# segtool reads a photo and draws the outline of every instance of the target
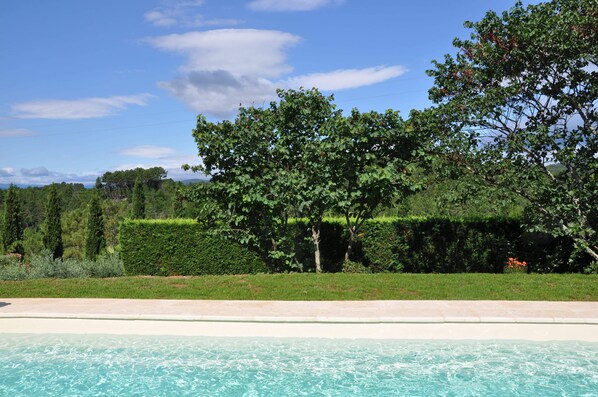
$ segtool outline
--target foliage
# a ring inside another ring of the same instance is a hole
[[[108,197],[115,199],[121,199],[129,197],[135,184],[136,179],[139,178],[142,184],[151,189],[160,189],[162,181],[167,175],[166,171],[161,167],[153,167],[148,169],[138,168],[130,170],[122,170],[104,173],[101,179],[101,185],[104,189]],[[96,181],[96,186],[98,185]]]
[[[55,259],[62,257],[64,250],[62,236],[61,213],[61,208],[60,197],[59,199],[57,188],[53,185],[50,189],[48,197],[48,202],[46,208],[46,216],[43,239],[44,247],[50,251]]]
[[[588,257],[570,255],[573,250],[573,240],[562,237],[556,238],[544,233],[531,233],[523,231],[521,218],[499,217],[458,218],[436,217],[416,217],[396,218],[373,218],[365,222],[358,236],[354,254],[354,262],[361,262],[373,272],[434,272],[443,273],[466,272],[489,272],[500,273],[508,257],[517,256],[528,262],[529,272],[549,273],[557,272],[591,272]],[[341,271],[346,233],[343,229],[344,220],[340,218],[326,218],[322,226],[327,238],[323,243],[325,254],[322,259],[326,271],[334,272]],[[302,269],[308,271],[314,267],[300,241],[308,235],[304,227],[296,227],[294,231],[295,251],[302,265]],[[302,223],[298,220],[292,223]]]
[[[373,217],[379,206],[387,206],[394,202],[401,201],[423,187],[421,175],[413,175],[417,165],[427,159],[426,150],[427,142],[425,136],[407,127],[397,112],[389,110],[383,114],[372,112],[361,114],[355,109],[333,129],[326,150],[326,159],[330,158],[333,165],[333,178],[336,182],[334,188],[338,195],[334,203],[334,211],[345,218],[348,237],[348,243],[345,255],[345,261],[350,260],[356,237],[365,221]]]
[[[96,194],[92,199],[89,205],[86,229],[85,248],[85,258],[91,260],[95,259],[105,247],[104,223],[103,218],[103,212],[101,206],[99,197]]]
[[[598,3],[594,0],[553,0],[525,7],[520,3],[501,15],[490,12],[478,23],[467,22],[465,26],[473,30],[470,40],[455,39],[454,44],[460,50],[456,56],[445,55],[444,62],[435,62],[435,69],[428,72],[436,81],[429,95],[438,107],[423,112],[413,112],[412,117],[421,129],[435,132],[445,159],[478,176],[486,183],[521,196],[530,203],[533,229],[573,239],[579,249],[598,262],[598,160],[598,113],[596,107],[598,96]],[[551,164],[560,164],[560,170],[551,169]]]
[[[145,219],[145,197],[140,177],[137,177],[134,184],[133,193],[133,210],[132,219]]]
[[[211,183],[196,186],[187,197],[203,206],[201,221],[221,233],[235,234],[239,240],[256,248],[262,256],[278,262],[278,269],[295,262],[289,250],[289,242],[285,239],[289,216],[301,212],[309,219],[315,248],[319,241],[318,221],[330,204],[331,191],[324,185],[330,173],[325,171],[320,160],[323,152],[319,145],[336,114],[330,98],[323,97],[317,90],[303,91],[278,91],[280,103],[272,102],[269,108],[241,108],[235,122],[208,123],[203,115],[198,116],[197,127],[193,133],[203,165],[195,168],[211,176]]]
[[[19,199],[16,187],[12,183],[8,190],[5,198],[3,219],[1,232],[2,241],[5,251],[9,253],[13,252],[23,254],[23,250],[21,241],[23,237],[23,225],[21,205]]]
[[[361,263],[359,262],[355,262],[348,260],[347,260],[343,262],[342,268],[342,272],[345,273],[372,273],[372,270]]]
[[[88,209],[83,207],[63,213],[62,219],[63,231],[63,239],[64,251],[63,258],[81,259],[84,257],[85,235]]]
[[[364,221],[372,216],[378,207],[404,197],[416,190],[420,184],[410,176],[412,169],[423,153],[422,146],[425,141],[407,128],[397,113],[390,110],[383,114],[372,112],[362,114],[355,109],[347,118],[332,104],[333,98],[323,96],[317,89],[307,90],[278,90],[279,102],[272,102],[268,108],[241,108],[234,122],[209,123],[200,114],[194,134],[203,165],[194,168],[211,176],[211,183],[197,187],[189,198],[203,205],[204,216],[200,220],[220,233],[235,231],[242,242],[254,243],[264,258],[279,260],[278,268],[292,269],[298,262],[291,249],[292,243],[287,237],[290,217],[295,216],[306,219],[317,273],[322,270],[321,256],[322,220],[326,213],[337,212],[345,216],[349,239],[346,255],[348,259],[358,231]]]
[[[239,274],[267,272],[268,268],[258,256],[236,243],[217,236],[206,234],[198,223],[192,220],[126,220],[121,224],[120,235],[121,251],[126,273],[130,275],[191,275],[214,274]]]
[[[47,250],[41,254],[31,255],[27,263],[22,263],[17,257],[0,257],[0,280],[21,280],[45,278],[75,278],[98,277],[115,277],[123,275],[123,265],[117,253],[100,255],[95,261],[87,260],[81,260],[54,258],[51,251]]]

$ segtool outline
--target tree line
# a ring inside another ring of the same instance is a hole
[[[19,188],[12,186],[6,190],[0,190],[0,249],[1,253],[38,254],[45,250],[52,252],[55,258],[59,257],[79,259],[86,258],[92,259],[105,249],[115,249],[118,245],[118,230],[120,222],[126,218],[161,218],[194,217],[193,206],[185,201],[182,191],[187,188],[184,184],[165,179],[166,173],[162,168],[157,167],[140,173],[141,169],[117,171],[120,180],[134,180],[130,189],[121,190],[119,196],[115,197],[111,178],[114,173],[107,173],[97,179],[107,182],[88,190],[81,184],[69,184],[63,183],[40,187]],[[156,183],[156,175],[163,179]]]

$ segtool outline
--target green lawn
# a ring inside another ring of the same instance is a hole
[[[264,275],[181,277],[127,277],[104,279],[46,279],[22,281],[0,281],[0,297],[42,298],[124,298],[147,299],[200,299],[277,300],[426,300],[535,300],[558,301],[598,301],[598,275],[565,274],[561,275],[515,274],[299,274],[274,274]]]

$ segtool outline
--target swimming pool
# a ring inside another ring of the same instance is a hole
[[[338,339],[228,338],[153,336],[56,335],[3,334],[0,339],[0,395],[5,396],[197,396],[288,396],[303,395],[342,396],[384,396],[397,395],[420,396],[585,396],[598,396],[598,343],[572,342],[354,340]]]

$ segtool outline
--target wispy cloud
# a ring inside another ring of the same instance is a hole
[[[71,100],[60,100],[54,99],[33,101],[16,104],[10,108],[15,118],[30,119],[81,119],[96,118],[108,116],[115,114],[131,105],[141,106],[145,106],[152,95],[148,94],[138,94],[140,95],[121,96],[117,96],[102,98],[86,98]]]
[[[272,0],[254,0],[247,4],[250,9],[258,11],[310,11],[329,5],[343,4],[344,0]]]
[[[163,1],[161,5],[149,11],[144,14],[144,19],[155,26],[162,27],[182,26],[187,27],[226,26],[225,25],[234,26],[243,22],[236,19],[207,19],[201,14],[197,12],[197,8],[203,5],[204,1],[200,0],[191,1],[187,0],[170,0],[168,1]]]
[[[171,148],[167,147],[154,146],[150,145],[143,145],[122,149],[119,153],[123,155],[136,157],[147,158],[165,158],[174,154],[175,154],[175,150]]]
[[[403,75],[407,71],[405,67],[398,66],[379,66],[360,69],[344,69],[321,73],[316,73],[292,77],[286,80],[287,84],[292,87],[302,87],[309,88],[316,87],[321,90],[326,91],[336,91],[360,87],[374,84]]]
[[[0,130],[0,138],[13,137],[19,137],[32,135],[32,131],[31,131],[27,129],[7,129],[5,130]]]

